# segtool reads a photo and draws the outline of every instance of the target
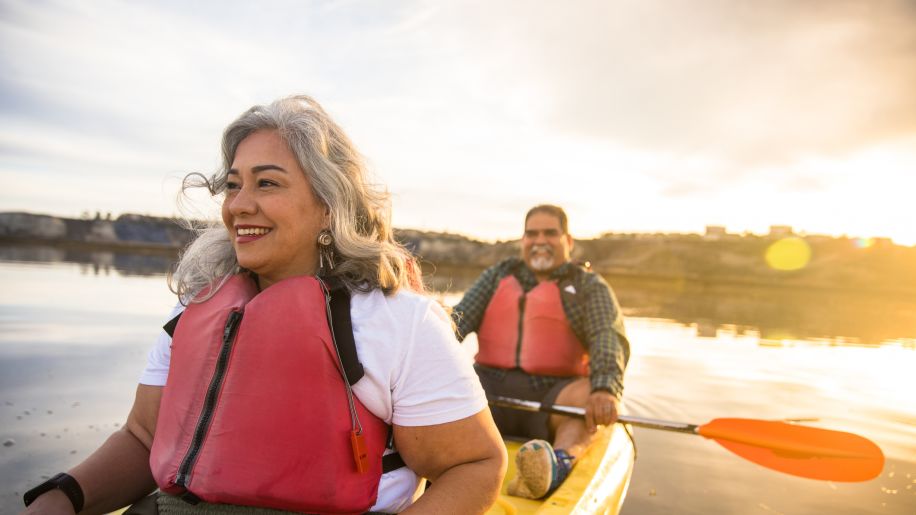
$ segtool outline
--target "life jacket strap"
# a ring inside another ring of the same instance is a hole
[[[364,368],[359,361],[353,336],[350,308],[350,293],[344,284],[334,276],[323,280],[327,286],[330,297],[330,321],[333,327],[333,334],[336,338],[337,348],[347,381],[351,386],[358,382],[364,375]]]
[[[399,469],[406,466],[406,465],[399,453],[395,452],[395,453],[384,455],[382,458],[382,468],[383,474]]]
[[[180,318],[183,313],[183,311],[169,321],[163,326],[163,330],[168,334],[170,338],[174,338],[174,333],[177,327]]]

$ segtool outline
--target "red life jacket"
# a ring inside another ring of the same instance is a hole
[[[588,376],[588,356],[585,348],[573,332],[562,306],[560,290],[556,282],[550,281],[541,282],[526,294],[517,279],[511,274],[501,280],[484,314],[478,333],[479,351],[475,358],[478,363],[488,366],[506,369],[518,367],[531,374],[558,376]]]
[[[164,387],[150,460],[154,478],[162,491],[208,502],[254,506],[313,513],[365,513],[376,501],[389,427],[353,397],[365,447],[364,472],[358,472],[351,441],[352,425],[346,388],[328,324],[325,293],[316,278],[303,276],[284,280],[259,293],[252,279],[236,274],[206,302],[190,304],[182,315],[174,334],[168,380]]]

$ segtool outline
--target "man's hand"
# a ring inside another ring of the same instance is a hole
[[[589,395],[586,405],[586,409],[585,420],[586,428],[589,433],[596,433],[598,425],[609,425],[615,423],[618,417],[619,407],[619,400],[609,392],[602,390],[597,390]]]

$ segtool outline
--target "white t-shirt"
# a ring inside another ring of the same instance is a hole
[[[379,290],[368,293],[353,293],[351,301],[351,319],[358,358],[365,370],[365,376],[353,386],[354,393],[369,410],[387,423],[403,426],[424,426],[456,421],[474,415],[486,407],[487,401],[468,354],[463,351],[452,332],[450,318],[434,300],[412,292],[402,291],[387,297]],[[381,476],[377,502],[370,510],[394,513],[400,512],[412,503],[418,491],[420,480],[413,471],[404,467]],[[139,382],[146,385],[165,386],[169,367],[171,338],[163,331],[148,356],[148,362]],[[170,314],[171,319],[184,309],[180,304]]]

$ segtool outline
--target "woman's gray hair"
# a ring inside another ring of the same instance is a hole
[[[276,130],[289,147],[306,175],[315,194],[330,210],[330,230],[333,237],[334,269],[330,274],[338,278],[351,290],[367,291],[378,288],[388,294],[402,287],[418,291],[423,289],[419,268],[408,252],[395,241],[390,221],[389,198],[388,192],[368,183],[364,161],[346,134],[329,116],[318,103],[308,96],[294,96],[250,108],[225,129],[222,140],[222,168],[209,179],[199,174],[190,174],[184,180],[182,191],[195,187],[207,187],[213,196],[225,193],[227,173],[231,167],[239,144],[252,133],[262,130]],[[185,303],[206,287],[210,287],[209,298],[230,275],[241,271],[227,229],[220,224],[200,230],[199,236],[186,248],[169,280],[170,287]]]

